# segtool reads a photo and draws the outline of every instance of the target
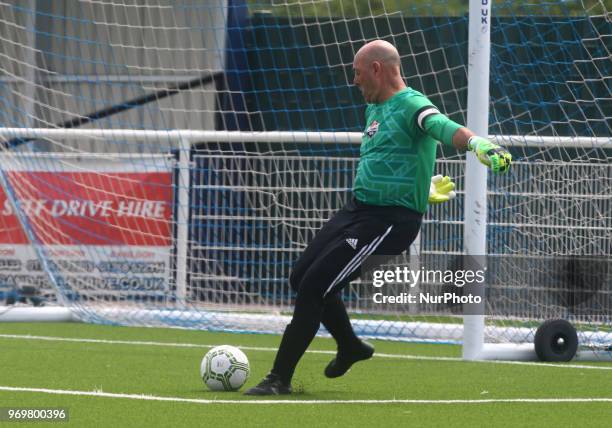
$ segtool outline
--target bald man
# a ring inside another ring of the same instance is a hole
[[[400,74],[400,57],[395,47],[386,41],[376,40],[361,47],[354,58],[354,84],[359,88],[368,104],[366,111],[366,125],[360,149],[360,160],[353,188],[353,198],[325,224],[297,261],[290,276],[290,285],[297,292],[292,320],[285,330],[271,372],[256,386],[246,391],[246,395],[274,395],[291,393],[291,380],[298,362],[315,336],[321,322],[337,342],[337,355],[323,371],[328,378],[336,378],[346,373],[354,363],[371,358],[374,352],[372,345],[359,339],[354,332],[340,294],[342,288],[358,276],[363,261],[371,255],[398,255],[407,250],[417,235],[428,204],[428,197],[438,141],[463,151],[473,150],[481,162],[496,172],[505,172],[510,166],[512,156],[505,150],[445,117],[424,95],[406,86]]]

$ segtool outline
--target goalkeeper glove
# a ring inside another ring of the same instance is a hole
[[[432,177],[430,187],[429,198],[428,200],[429,204],[438,204],[446,202],[452,199],[456,196],[456,193],[454,192],[455,184],[448,176],[437,175]]]
[[[480,162],[490,168],[495,173],[503,173],[508,171],[512,160],[511,154],[505,149],[495,144],[484,138],[476,136],[472,136],[468,141],[468,149],[475,153]]]

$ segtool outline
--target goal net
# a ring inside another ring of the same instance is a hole
[[[352,83],[352,59],[359,46],[378,37],[396,44],[407,84],[427,95],[446,115],[460,123],[467,123],[468,6],[460,1],[410,2],[406,1],[232,0],[189,2],[160,0],[23,2],[0,3],[0,252],[0,295],[12,305],[2,313],[7,317],[21,303],[67,308],[71,316],[87,322],[171,326],[230,331],[281,332],[290,317],[294,295],[287,283],[292,265],[323,223],[350,197],[364,124],[364,101]],[[485,341],[507,344],[532,343],[536,325],[550,318],[568,319],[578,328],[580,345],[609,352],[612,341],[612,271],[610,267],[612,219],[610,10],[606,2],[592,0],[579,2],[493,1],[490,19],[489,138],[509,148],[515,160],[510,174],[489,177],[487,195]],[[461,304],[383,304],[375,302],[372,282],[354,281],[342,294],[359,335],[403,340],[461,343],[464,331]],[[429,266],[457,266],[469,228],[464,222],[465,156],[440,146],[435,172],[454,177],[459,192],[455,201],[429,208],[419,239],[403,262]],[[446,285],[435,282],[419,284],[420,289],[441,293]],[[401,295],[401,285],[390,285],[384,293]]]

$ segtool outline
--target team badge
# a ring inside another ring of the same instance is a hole
[[[369,138],[372,138],[376,132],[377,132],[379,127],[379,123],[377,121],[373,121],[366,130],[365,133]]]

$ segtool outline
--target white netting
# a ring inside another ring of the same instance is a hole
[[[460,2],[224,1],[192,2],[158,1],[76,1],[0,3],[0,127],[151,130],[149,134],[20,135],[3,132],[2,182],[5,193],[2,217],[0,288],[8,299],[23,297],[23,287],[34,286],[77,311],[82,318],[90,321],[190,326],[197,328],[279,331],[287,319],[276,315],[291,311],[292,294],[287,283],[291,265],[319,227],[347,199],[357,163],[359,134],[363,127],[363,99],[352,86],[352,55],[366,40],[384,38],[397,45],[408,84],[426,94],[455,121],[465,124],[467,88],[467,6]],[[610,271],[604,271],[596,287],[577,290],[562,281],[545,281],[549,269],[570,269],[576,257],[590,256],[609,261],[612,224],[610,153],[611,76],[609,7],[604,2],[495,2],[491,30],[490,133],[501,144],[510,146],[516,161],[510,175],[489,179],[488,254],[496,256],[486,312],[491,325],[507,328],[489,331],[494,341],[529,341],[534,330],[507,329],[553,317],[569,318],[585,330],[609,332],[611,307]],[[346,290],[345,299],[363,333],[400,338],[455,341],[461,337],[461,321],[452,307],[374,305],[369,285],[357,282]],[[464,160],[445,147],[435,171],[453,176],[460,196],[450,204],[430,209],[418,245],[422,256],[457,255],[463,251]],[[244,134],[178,134],[170,129],[236,131]],[[286,136],[254,137],[250,131],[289,131]],[[297,130],[313,132],[296,141]],[[525,265],[524,260],[538,260],[540,265]]]

